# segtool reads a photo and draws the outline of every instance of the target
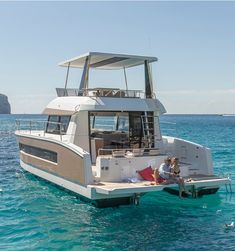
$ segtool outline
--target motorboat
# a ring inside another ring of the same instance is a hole
[[[142,196],[148,193],[165,190],[171,193],[178,193],[178,184],[155,184],[141,174],[144,170],[149,169],[153,170],[159,167],[166,157],[178,156],[180,166],[180,175],[184,180],[185,185],[194,198],[204,195],[215,193],[223,185],[229,186],[231,182],[230,177],[219,177],[214,174],[211,153],[209,149],[201,145],[178,138],[161,135],[159,117],[167,111],[153,92],[152,63],[158,61],[156,57],[90,52],[58,64],[67,68],[64,88],[56,88],[57,97],[48,104],[43,112],[47,116],[47,120],[39,121],[26,121],[18,120],[16,134],[19,145],[20,155],[20,163],[23,169],[39,177],[75,193],[83,199],[88,200],[98,207],[103,207],[134,203],[138,204]],[[115,87],[111,84],[107,87],[90,87],[90,73],[96,70],[113,71],[123,72],[123,88]],[[129,89],[126,71],[133,67],[143,68],[143,90]],[[81,78],[79,88],[68,88],[68,81],[71,68],[81,69]]]

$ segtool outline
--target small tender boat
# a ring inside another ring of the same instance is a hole
[[[178,193],[178,184],[162,185],[151,185],[149,181],[143,179],[139,173],[148,167],[152,169],[158,168],[167,156],[178,156],[180,163],[180,175],[184,178],[187,189],[192,192],[193,197],[200,195],[215,193],[221,185],[229,185],[231,181],[229,178],[223,178],[214,175],[211,154],[209,148],[181,139],[161,135],[159,120],[159,116],[166,112],[164,107],[153,92],[152,78],[150,64],[158,60],[154,57],[150,57],[92,52],[70,59],[59,65],[67,68],[65,88],[57,88],[58,97],[53,100],[48,104],[43,113],[49,116],[47,121],[42,121],[44,126],[35,127],[41,122],[33,121],[17,121],[18,128],[15,134],[18,139],[20,151],[20,163],[23,168],[33,174],[74,192],[83,198],[89,200],[99,207],[133,203],[138,203],[140,197],[149,192],[160,191],[164,189],[171,193]],[[119,70],[124,70],[125,89],[95,87],[97,88],[89,88],[89,73],[90,69]],[[126,69],[143,65],[144,73],[145,91],[128,89]],[[70,68],[79,68],[83,69],[80,85],[78,89],[67,88],[69,72]]]

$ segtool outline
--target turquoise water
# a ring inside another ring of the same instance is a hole
[[[14,134],[16,118],[32,119],[41,119],[43,116],[15,115],[0,115],[0,189],[3,189],[0,193],[0,250],[144,250],[235,250],[235,228],[226,229],[223,224],[235,221],[235,195],[227,194],[223,186],[217,194],[197,199],[187,199],[181,200],[164,192],[148,194],[142,198],[139,206],[122,206],[113,208],[99,209],[79,200],[74,195],[61,190],[49,183],[38,179],[32,175],[22,170],[19,164],[18,148]],[[211,116],[197,116],[169,115],[161,118],[163,134],[181,137],[207,146],[212,149],[215,170],[215,174],[230,173],[233,180],[233,189],[235,193],[235,117]]]

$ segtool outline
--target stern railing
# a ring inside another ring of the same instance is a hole
[[[129,157],[146,156],[151,156],[162,155],[161,150],[158,148],[128,148],[110,149],[100,148],[98,151],[98,156],[111,155],[114,157]]]

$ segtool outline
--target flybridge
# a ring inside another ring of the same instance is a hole
[[[145,83],[145,98],[153,98],[154,96],[153,91],[152,76],[150,68],[150,64],[158,60],[156,57],[139,56],[133,55],[117,54],[94,52],[90,52],[85,54],[60,63],[59,66],[67,67],[67,71],[65,83],[65,88],[57,88],[57,92],[58,96],[89,96],[89,69],[93,68],[93,69],[116,70],[123,70],[124,73],[126,89],[122,90],[115,88],[111,88],[107,91],[107,88],[96,88],[96,94],[98,93],[99,96],[107,96],[107,93],[109,93],[115,96],[117,90],[117,97],[136,97],[136,93],[132,91],[128,90],[128,86],[126,72],[126,68],[135,67],[135,66],[144,65]],[[83,68],[83,73],[81,78],[80,85],[78,89],[71,89],[67,88],[69,73],[69,69],[72,68]]]

